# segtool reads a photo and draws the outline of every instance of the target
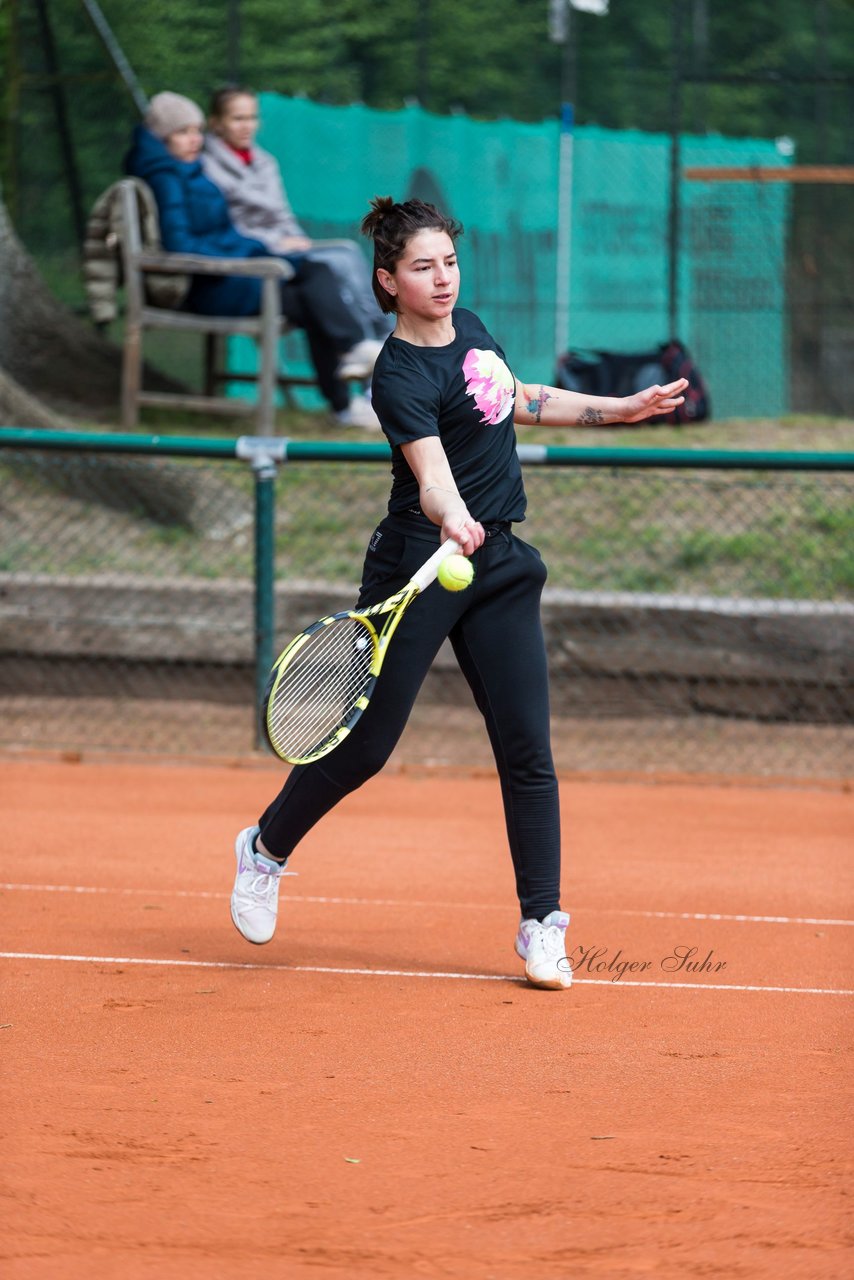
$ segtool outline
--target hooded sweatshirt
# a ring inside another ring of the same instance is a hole
[[[243,234],[259,237],[273,253],[283,238],[290,236],[302,236],[306,234],[294,214],[287,197],[278,164],[272,155],[256,145],[252,147],[248,162],[216,134],[207,134],[201,159],[204,172],[225,195],[235,225]]]

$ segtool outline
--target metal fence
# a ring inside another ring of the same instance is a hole
[[[15,229],[62,301],[84,310],[80,263],[86,217],[100,193],[118,178],[139,108],[115,70],[119,50],[138,77],[137,100],[168,86],[205,103],[214,86],[237,77],[263,90],[261,143],[277,155],[295,212],[312,236],[354,236],[371,197],[383,191],[434,199],[467,225],[461,245],[465,304],[476,310],[528,378],[550,382],[562,348],[641,353],[675,336],[686,342],[709,384],[716,418],[846,413],[854,397],[854,177],[850,120],[854,106],[850,5],[844,0],[754,6],[750,42],[732,39],[733,6],[673,2],[657,7],[654,21],[637,1],[626,19],[637,35],[634,56],[617,60],[610,50],[622,47],[615,23],[577,20],[565,55],[577,62],[578,79],[546,36],[549,4],[523,5],[527,57],[513,44],[513,79],[523,95],[509,106],[486,74],[464,74],[447,99],[447,67],[429,31],[447,24],[434,3],[395,5],[395,47],[391,58],[358,40],[342,58],[341,32],[356,20],[352,5],[327,3],[309,60],[289,39],[298,23],[266,0],[168,10],[170,40],[151,40],[152,6],[101,4],[118,46],[97,33],[90,3],[8,5],[4,127],[0,132],[0,186]],[[194,382],[198,361],[173,343],[154,341],[148,355],[165,374]],[[571,81],[578,123],[571,148],[557,121]],[[670,12],[676,37],[668,57],[661,39]],[[620,76],[620,95],[608,93],[603,67]],[[289,354],[306,355],[301,334],[292,336]]]
[[[0,430],[0,743],[3,747],[248,757],[258,750],[255,705],[272,658],[290,635],[321,614],[353,604],[366,542],[386,503],[389,456],[386,445],[315,444],[245,436],[237,440],[55,433]],[[521,447],[530,517],[518,532],[539,546],[550,569],[543,613],[551,664],[555,752],[560,770],[838,778],[850,775],[854,752],[854,717],[850,665],[854,642],[854,454],[787,454]],[[406,765],[491,766],[485,734],[451,654],[441,651],[395,759]]]

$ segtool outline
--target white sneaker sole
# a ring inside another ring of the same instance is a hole
[[[566,974],[559,974],[553,978],[542,978],[532,975],[526,967],[526,978],[529,983],[537,988],[549,990],[566,990],[570,988],[572,984],[572,979],[571,970],[567,970]]]

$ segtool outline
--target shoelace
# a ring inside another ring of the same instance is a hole
[[[266,900],[271,895],[271,891],[275,888],[279,877],[271,873],[259,872],[254,877],[247,888],[247,892],[250,896]]]
[[[266,899],[270,896],[280,878],[286,876],[295,877],[299,872],[283,870],[277,873],[258,871],[244,889],[247,894],[254,897]]]
[[[543,951],[549,958],[562,957],[565,952],[565,943],[564,932],[558,925],[542,926],[538,929],[531,931],[528,947],[534,943],[538,935]]]
[[[547,934],[546,948],[550,955],[558,955],[562,956],[565,952],[565,932],[559,927],[554,925],[549,927]]]

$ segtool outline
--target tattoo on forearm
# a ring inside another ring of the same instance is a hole
[[[603,412],[590,406],[586,406],[579,415],[578,421],[578,425],[590,425],[602,423],[604,420],[604,416]]]
[[[527,409],[534,417],[538,424],[541,420],[542,410],[544,406],[549,400],[553,398],[548,392],[545,387],[541,385],[539,390],[539,394],[536,399],[528,400]]]

